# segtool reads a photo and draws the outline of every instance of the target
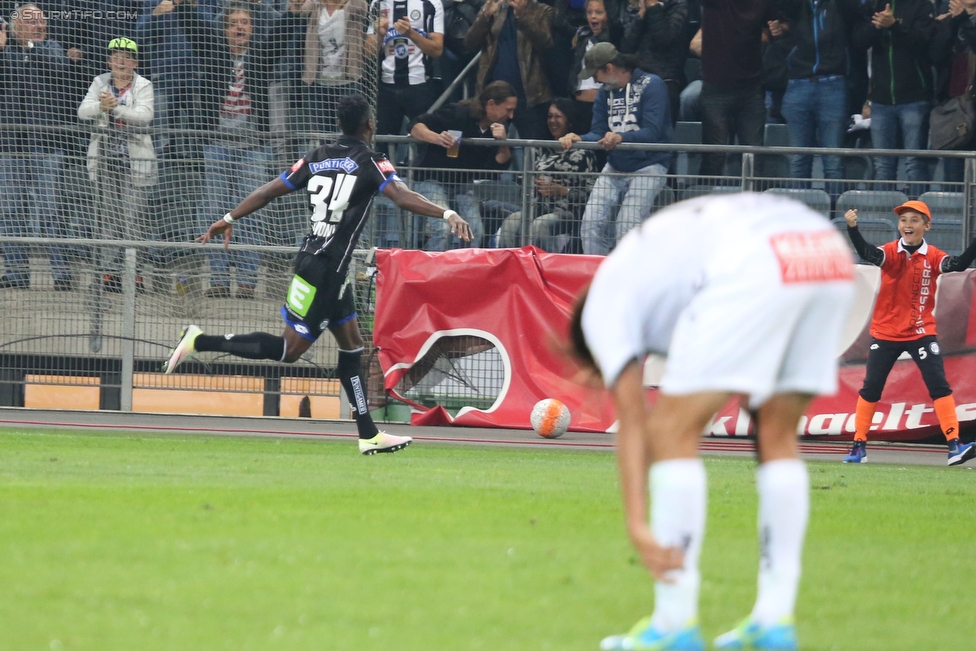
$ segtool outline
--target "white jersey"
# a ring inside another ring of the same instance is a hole
[[[432,74],[430,57],[426,56],[414,42],[404,35],[399,34],[394,25],[399,19],[405,17],[409,19],[412,29],[424,37],[434,33],[444,34],[444,12],[441,0],[372,0],[370,12],[370,16],[385,17],[388,21],[388,29],[382,44],[382,59],[380,77],[382,83],[403,86],[424,84]],[[367,30],[367,34],[375,34],[375,28],[371,23]]]
[[[582,318],[584,336],[607,386],[612,386],[625,366],[651,352],[670,357],[660,388],[678,394],[715,389],[751,394],[763,400],[776,391],[799,390],[829,393],[836,382],[836,347],[853,292],[853,257],[841,234],[822,216],[802,204],[778,195],[748,193],[708,196],[670,206],[627,235],[600,266],[591,285]],[[789,358],[805,350],[827,358],[799,364],[793,373]]]

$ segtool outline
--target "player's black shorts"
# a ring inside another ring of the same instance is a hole
[[[909,353],[919,369],[930,396],[933,400],[950,395],[952,391],[946,377],[940,348],[935,336],[925,336],[915,340],[899,342],[873,339],[869,350],[864,383],[859,395],[869,402],[877,402],[881,397],[884,385],[897,359],[905,352]]]
[[[314,341],[328,328],[334,328],[356,317],[352,288],[345,274],[337,274],[336,263],[328,259],[299,251],[295,266],[295,274],[287,292],[285,304],[280,310],[285,322],[301,336],[310,341]]]

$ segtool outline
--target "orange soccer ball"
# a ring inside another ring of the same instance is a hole
[[[556,438],[562,436],[567,430],[570,424],[571,416],[569,409],[559,400],[549,398],[539,401],[532,409],[530,421],[535,432],[545,438]]]

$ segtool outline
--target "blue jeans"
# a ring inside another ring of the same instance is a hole
[[[252,191],[268,181],[271,157],[269,149],[265,146],[244,148],[216,141],[205,147],[206,193],[203,213],[200,217],[201,232],[237,205]],[[233,258],[237,268],[237,286],[248,286],[252,288],[256,285],[260,254],[253,251],[210,252],[210,286],[230,286],[230,265]],[[252,245],[265,244],[263,222],[266,217],[263,209],[234,224],[232,243]]]
[[[786,120],[790,147],[815,147],[838,148],[842,147],[848,119],[845,76],[840,75],[821,77],[815,82],[808,79],[790,79],[782,103],[782,114]],[[802,154],[790,156],[790,173],[792,178],[812,178],[813,155]],[[823,156],[824,178],[829,179],[843,179],[842,159],[837,156]]]
[[[478,247],[484,231],[480,213],[479,203],[467,183],[454,190],[453,202],[448,202],[448,192],[441,183],[434,181],[425,181],[414,184],[413,190],[422,195],[435,204],[451,207],[459,213],[461,217],[467,221],[471,228],[473,235],[473,240],[467,246],[474,248]],[[450,248],[458,248],[463,245],[456,235],[450,235],[450,226],[446,219],[439,218],[428,218],[427,222],[430,236],[424,250],[431,251],[445,251],[448,247],[448,238],[450,238]]]
[[[0,155],[0,233],[6,237],[41,237],[64,236],[68,227],[57,213],[57,206],[60,170],[63,158],[63,151],[47,152],[34,151],[31,158],[9,155]],[[3,248],[5,272],[9,280],[16,282],[26,282],[30,279],[28,248],[22,245],[4,244]],[[65,246],[47,246],[54,279],[69,280],[71,276]]]
[[[905,104],[887,105],[873,103],[871,109],[871,132],[873,147],[877,149],[897,149],[899,130],[902,136],[903,148],[917,150],[926,149],[928,145],[929,114],[932,104],[928,101],[919,101]],[[895,180],[897,171],[897,157],[877,156],[874,161],[875,180]],[[905,157],[907,177],[909,181],[923,182],[928,180],[928,170],[924,159],[913,157]]]
[[[649,216],[654,200],[666,183],[667,168],[659,164],[650,165],[628,174],[617,173],[608,162],[596,179],[583,215],[580,232],[584,254],[593,255],[607,255],[614,244],[633,228],[639,225]],[[613,206],[619,206],[616,221],[616,238],[608,233],[609,220]]]

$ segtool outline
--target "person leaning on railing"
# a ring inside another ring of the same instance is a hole
[[[148,127],[154,118],[154,96],[152,82],[134,71],[138,64],[138,44],[129,38],[114,38],[108,44],[110,72],[96,76],[77,110],[79,120],[94,121],[96,128],[91,137],[87,153],[89,177],[99,190],[97,215],[102,217],[96,237],[131,240],[139,238],[148,230],[146,188],[156,181],[156,156],[150,133],[130,131],[127,127]],[[107,291],[122,292],[121,275],[124,255],[121,247],[101,258],[106,272],[101,280]]]
[[[47,127],[66,124],[69,112],[61,93],[62,85],[69,75],[69,64],[61,45],[48,37],[46,19],[37,4],[25,4],[13,11],[9,24],[0,24],[0,234],[6,237],[24,237],[60,235],[67,229],[57,213],[60,171],[64,155],[61,145],[62,134],[49,130],[25,130],[27,126]],[[0,288],[28,289],[30,285],[28,249],[23,245],[2,244],[5,273],[0,279]],[[73,286],[71,271],[64,246],[48,246],[56,291],[70,291]]]
[[[489,170],[506,170],[511,158],[511,150],[506,144],[495,146],[459,145],[460,138],[493,138],[499,141],[506,141],[508,124],[516,111],[517,102],[515,89],[507,82],[497,81],[487,85],[476,99],[459,102],[420,116],[411,128],[410,135],[428,145],[416,173],[419,182],[413,188],[441,205],[453,205],[460,215],[470,224],[473,234],[470,246],[477,247],[484,232],[479,204],[473,193],[472,182],[478,178],[493,178]],[[432,251],[443,251],[448,248],[450,232],[443,220],[428,219],[430,237],[424,249]],[[460,246],[458,239],[451,239],[451,246]]]
[[[672,143],[674,138],[667,88],[662,79],[638,69],[635,56],[620,54],[611,43],[599,43],[586,52],[581,78],[592,76],[603,85],[594,104],[593,121],[587,134],[568,133],[559,139],[565,150],[580,141],[595,142],[609,152],[607,163],[595,183],[586,206],[580,230],[584,254],[606,255],[625,234],[648,217],[658,194],[665,185],[667,170],[673,157],[671,151],[621,150],[616,147],[622,143]],[[612,210],[617,206],[616,237],[610,238],[606,233]]]

